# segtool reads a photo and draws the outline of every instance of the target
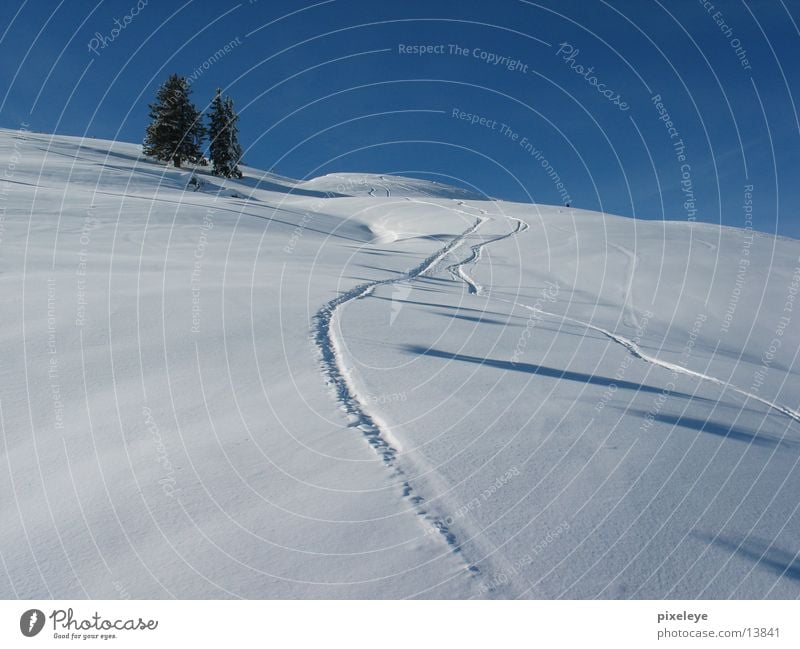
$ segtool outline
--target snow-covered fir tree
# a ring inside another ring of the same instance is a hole
[[[150,105],[150,117],[152,121],[147,127],[144,142],[144,154],[162,161],[172,161],[175,167],[181,167],[185,160],[193,164],[203,163],[202,145],[206,130],[199,112],[189,98],[190,90],[187,80],[174,73],[160,87],[156,96],[156,102]]]
[[[236,125],[238,116],[234,110],[232,98],[227,97],[223,100],[220,89],[217,89],[216,95],[211,104],[210,123],[209,131],[210,143],[209,149],[212,166],[212,174],[227,178],[241,178],[242,174],[238,167],[242,152],[238,139],[238,129]]]

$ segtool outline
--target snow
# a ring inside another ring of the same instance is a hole
[[[333,173],[297,183],[296,188],[329,193],[333,195],[408,198],[418,198],[423,197],[482,200],[486,197],[476,191],[441,184],[435,181],[424,180],[396,175],[388,176],[373,174]]]
[[[498,202],[471,191],[417,179],[377,174],[332,174],[301,182],[243,166],[242,180],[221,180],[200,169],[201,189],[186,191],[192,171],[149,163],[134,144],[0,130],[0,277],[2,330],[0,596],[25,598],[208,597],[285,598],[559,598],[796,598],[800,593],[800,470],[800,391],[796,359],[800,338],[793,306],[800,281],[800,244],[794,240],[698,223],[641,221],[568,208]]]

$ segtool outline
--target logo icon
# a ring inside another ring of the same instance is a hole
[[[31,609],[24,612],[20,619],[20,629],[23,635],[27,637],[32,637],[37,635],[42,629],[45,623],[45,615],[41,610],[35,609]]]

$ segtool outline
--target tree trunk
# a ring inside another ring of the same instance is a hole
[[[178,156],[177,156],[173,158],[173,163],[175,168],[180,168],[181,166],[181,158]]]

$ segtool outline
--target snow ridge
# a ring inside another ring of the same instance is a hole
[[[346,378],[346,371],[341,361],[341,355],[332,326],[337,309],[348,302],[370,296],[376,287],[411,280],[424,275],[450,253],[463,244],[465,238],[479,229],[486,218],[478,217],[475,223],[409,271],[396,277],[364,283],[346,291],[322,306],[315,315],[312,322],[313,340],[318,349],[323,374],[331,387],[344,412],[352,418],[351,427],[359,429],[386,466],[392,470],[392,476],[401,480],[402,495],[410,501],[416,513],[427,521],[445,541],[453,553],[461,553],[461,548],[454,534],[440,517],[430,514],[424,507],[424,499],[414,491],[404,471],[397,461],[397,451],[382,432],[375,418],[371,415]],[[467,563],[467,569],[474,574],[479,572],[478,567]]]

